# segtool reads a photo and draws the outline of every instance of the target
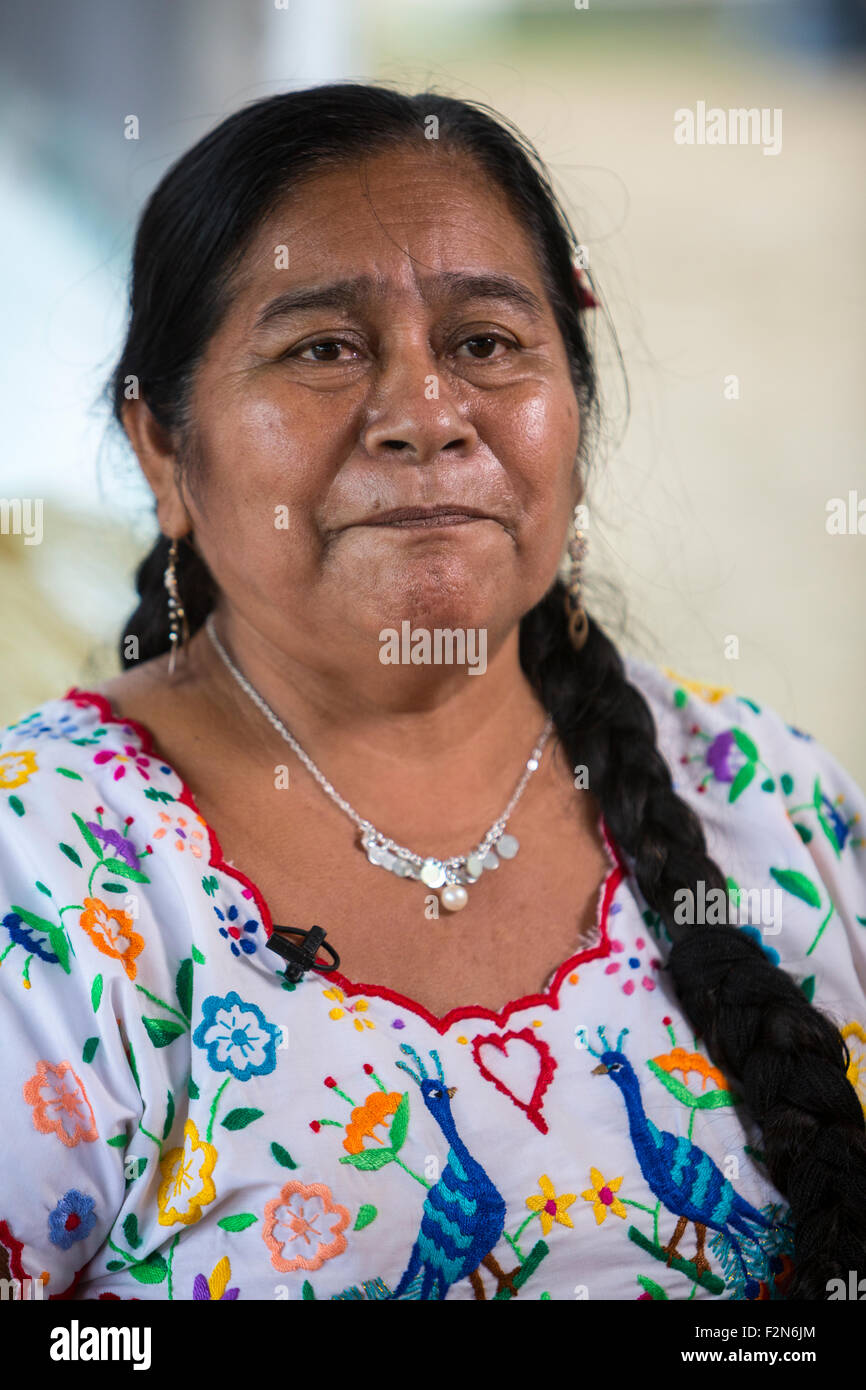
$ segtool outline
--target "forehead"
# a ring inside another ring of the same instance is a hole
[[[403,147],[335,166],[305,178],[275,204],[250,241],[234,281],[236,292],[243,296],[305,280],[364,272],[393,283],[411,285],[431,271],[465,269],[505,271],[542,290],[542,271],[528,232],[516,217],[504,193],[470,156],[441,149],[419,137],[419,148]]]

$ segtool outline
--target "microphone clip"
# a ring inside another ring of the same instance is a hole
[[[326,931],[316,924],[308,930],[273,924],[272,933],[268,941],[268,947],[286,960],[285,978],[292,983],[300,982],[306,970],[315,970],[326,974],[339,968],[339,956],[325,939]],[[320,946],[331,956],[331,963],[318,962],[316,958]],[[287,934],[301,937],[302,941],[297,943],[284,939]]]

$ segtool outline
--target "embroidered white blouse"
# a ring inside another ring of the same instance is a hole
[[[441,1018],[373,982],[309,973],[289,987],[283,960],[267,946],[271,917],[257,886],[222,858],[217,833],[197,812],[194,797],[137,724],[116,719],[102,697],[73,689],[8,727],[0,739],[0,1112],[13,1139],[0,1158],[0,1273],[22,1297],[177,1299],[736,1299],[781,1297],[791,1270],[788,1208],[762,1166],[761,1138],[679,1008],[665,969],[667,931],[645,905],[615,844],[591,943],[564,960],[540,993],[509,1002],[500,1012],[464,1006]],[[753,702],[629,661],[629,675],[650,703],[678,791],[703,819],[710,852],[726,874],[741,923],[840,1027],[851,1051],[850,1080],[866,1100],[866,857],[863,794],[824,748]]]

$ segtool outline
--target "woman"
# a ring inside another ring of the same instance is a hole
[[[113,378],[113,405],[154,493],[161,536],[137,573],[141,601],[120,642],[125,673],[92,692],[73,689],[10,727],[1,746],[9,807],[3,823],[4,1109],[20,1138],[3,1174],[2,1236],[12,1277],[39,1279],[50,1296],[102,1298],[828,1298],[829,1281],[865,1267],[866,1141],[856,1065],[866,1039],[866,890],[859,790],[823,749],[747,699],[703,691],[620,655],[582,606],[578,525],[597,402],[585,317],[594,300],[574,267],[575,242],[532,150],[486,111],[445,97],[346,84],[270,98],[233,115],[179,161],[152,196],[137,233],[128,338]]]

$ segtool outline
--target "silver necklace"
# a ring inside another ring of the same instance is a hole
[[[520,849],[518,839],[505,832],[506,825],[523,793],[530,778],[539,766],[544,748],[553,729],[553,719],[548,715],[539,739],[526,762],[522,776],[506,808],[474,849],[465,854],[443,859],[418,854],[387,836],[359,814],[335,789],[270,707],[232,662],[216,633],[213,614],[209,614],[204,625],[214,647],[235,680],[289,745],[329,798],[353,821],[360,831],[359,845],[372,865],[388,870],[399,877],[419,880],[429,888],[439,890],[439,900],[444,908],[453,912],[464,908],[468,901],[467,888],[478,881],[483,873],[495,870],[502,860],[512,859]]]

